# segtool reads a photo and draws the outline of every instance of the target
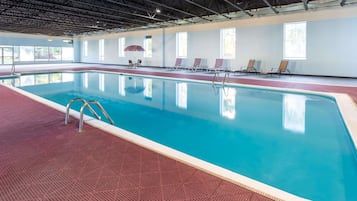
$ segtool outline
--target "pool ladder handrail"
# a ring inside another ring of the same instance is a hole
[[[67,125],[69,122],[69,113],[71,105],[75,102],[81,101],[83,104],[80,110],[79,133],[80,131],[81,133],[83,126],[83,116],[85,108],[89,108],[88,109],[95,117],[96,118],[100,120],[101,118],[102,117],[98,115],[92,107],[91,104],[95,104],[106,118],[109,120],[110,124],[114,125],[114,122],[110,116],[99,102],[95,100],[91,100],[87,101],[85,99],[81,98],[74,98],[70,100],[66,107],[65,125]]]
[[[229,78],[230,74],[230,71],[224,71],[224,77],[222,81],[222,85],[224,86],[226,82]],[[212,82],[214,85],[215,81],[218,81],[218,79],[220,71],[215,71],[214,74]]]

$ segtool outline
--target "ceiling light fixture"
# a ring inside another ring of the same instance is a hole
[[[72,43],[72,40],[68,39],[63,39],[62,41],[65,43]]]

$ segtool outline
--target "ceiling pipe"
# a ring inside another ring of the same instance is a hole
[[[279,14],[279,10],[278,12],[267,0],[263,0],[265,4],[269,6],[273,11],[275,14]]]
[[[165,4],[160,3],[150,0],[144,0],[146,1],[159,6],[169,9],[174,11],[179,12],[183,14],[188,15],[192,17],[195,17],[200,18],[204,20],[210,21],[212,20],[206,19],[204,18],[199,16],[185,11],[169,6]]]
[[[255,16],[254,15],[247,11],[243,9],[237,5],[228,0],[224,0],[224,1],[233,7],[243,12],[251,17]]]
[[[342,0],[340,4],[341,6],[342,7],[346,5],[346,0]]]
[[[190,0],[184,0],[187,2],[191,4],[201,8],[214,14],[223,16],[224,17],[228,19],[232,19],[231,18],[223,14],[221,14],[213,10],[201,5]]]
[[[130,15],[143,18],[159,22],[164,22],[164,20],[159,19],[148,16],[135,13],[131,12],[128,12],[120,10],[110,8],[102,7],[104,6],[95,5],[90,3],[82,2],[77,2],[77,3],[88,6],[91,6],[105,10],[112,11],[112,12],[116,12],[128,15]]]
[[[309,10],[308,9],[308,4],[309,0],[303,0],[303,3],[305,11]]]
[[[121,19],[127,20],[131,20],[135,21],[139,23],[148,23],[148,21],[138,20],[139,19],[134,19],[127,17],[120,16],[109,14],[102,13],[97,11],[94,11],[82,8],[72,7],[59,4],[55,3],[50,3],[44,2],[37,0],[31,0],[31,3],[25,3],[28,5],[34,5],[41,6],[45,7],[49,9],[48,11],[54,12],[58,9],[54,9],[52,8],[58,6],[70,13],[66,13],[72,15],[77,15],[81,12],[85,12],[86,14],[87,15],[81,14],[80,15],[86,17],[84,16],[90,17],[94,17],[98,18],[99,15],[102,19],[102,16],[109,17],[109,18],[123,20]]]
[[[138,10],[145,12],[148,12],[148,9],[145,9],[135,6],[125,3],[122,3],[117,1],[109,0],[105,0],[111,3],[119,5],[124,6]],[[180,18],[176,18],[176,17],[163,14],[160,12],[155,12],[155,13],[165,17],[178,20]]]

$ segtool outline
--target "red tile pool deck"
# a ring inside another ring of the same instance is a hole
[[[79,122],[74,120],[69,126],[63,126],[64,114],[34,101],[7,88],[0,86],[1,103],[0,108],[1,115],[0,140],[0,200],[4,201],[11,200],[122,200],[243,200],[270,200],[270,199],[246,189],[146,149],[87,125],[86,124],[84,133],[78,134],[76,126]],[[254,79],[240,79],[232,76],[227,82],[255,85],[311,90],[315,91],[347,93],[357,102],[357,87],[341,86],[335,86]],[[91,69],[159,76],[205,80],[212,81],[212,75],[185,74],[175,73],[121,69],[89,68]]]
[[[74,120],[69,126],[64,126],[64,114],[32,100],[5,87],[0,86],[1,101],[0,108],[0,196],[0,201],[67,200],[71,201],[80,200],[101,200],[105,201],[118,200],[138,200],[142,201],[149,200],[198,200],[206,201],[211,200],[238,200],[266,201],[270,199],[239,186],[226,181],[131,143],[90,126],[86,124],[84,133],[79,134],[76,127],[79,122]]]

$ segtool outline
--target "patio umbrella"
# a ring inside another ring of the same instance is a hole
[[[130,93],[134,94],[142,92],[146,89],[145,88],[143,85],[143,83],[142,79],[138,79],[134,77],[135,78],[129,77],[129,80],[132,80],[132,83],[127,83],[132,85],[133,86],[129,86],[125,88],[125,92],[126,90],[129,94]]]
[[[125,51],[145,51],[143,47],[139,45],[129,45],[131,46],[127,46],[124,50]]]
[[[124,50],[125,51],[130,52],[128,51],[133,52],[135,53],[134,56],[135,54],[134,58],[134,63],[133,67],[135,68],[139,65],[141,64],[138,64],[138,61],[136,61],[137,56],[136,54],[138,54],[134,52],[141,52],[145,51],[143,47],[139,45],[129,45],[131,46],[127,46]]]

